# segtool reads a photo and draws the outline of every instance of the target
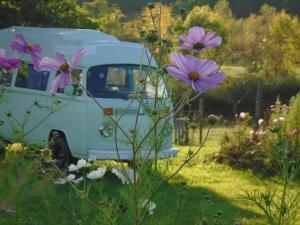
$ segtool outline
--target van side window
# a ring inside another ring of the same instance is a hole
[[[68,86],[63,89],[64,88],[59,88],[57,92],[60,93],[64,93],[69,92],[69,95],[70,94],[78,96],[81,96],[82,94],[82,90],[79,85],[78,83],[80,83],[82,79],[82,69],[73,69],[71,73],[72,73],[72,85]],[[57,77],[60,73],[61,72],[57,71],[56,76]],[[71,91],[71,93],[70,92]]]
[[[37,90],[46,90],[50,72],[48,71],[41,71],[39,72],[35,70],[32,64],[29,64],[23,63],[22,67],[19,69],[16,80],[15,85],[17,87],[32,89]]]
[[[3,84],[7,86],[10,86],[13,74],[13,73],[8,72],[6,73],[0,73],[0,85],[4,85]]]

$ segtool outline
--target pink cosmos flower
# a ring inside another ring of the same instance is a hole
[[[201,27],[196,26],[189,29],[189,34],[187,35],[179,35],[179,37],[181,41],[180,45],[182,49],[187,50],[203,51],[208,48],[216,47],[220,46],[222,42],[222,38],[218,36],[213,32],[209,32],[205,33],[204,29]]]
[[[12,49],[22,54],[29,54],[31,57],[33,65],[35,70],[40,71],[39,64],[39,62],[41,58],[42,49],[40,45],[36,44],[29,44],[20,32],[15,34],[15,39],[10,45]]]
[[[173,53],[171,56],[172,65],[167,65],[166,68],[167,72],[172,76],[178,79],[182,80],[186,83],[192,85],[193,89],[198,92],[204,92],[210,89],[217,87],[224,79],[224,73],[218,71],[218,66],[214,61],[210,60],[201,60],[191,55],[185,56],[179,53]]]
[[[6,57],[5,51],[4,49],[0,49],[0,69],[4,72],[10,71],[14,69],[16,69],[20,67],[23,61],[15,57],[9,58],[10,57]]]
[[[63,52],[57,52],[56,55],[56,59],[55,59],[49,57],[45,57],[41,59],[40,64],[40,69],[44,70],[53,71],[59,71],[60,73],[54,80],[52,83],[51,89],[51,93],[53,94],[57,93],[58,89],[60,88],[64,88],[72,83],[72,77],[71,73],[73,69],[77,68],[81,65],[79,65],[80,58],[86,51],[87,50],[80,48],[82,49],[78,49],[72,59],[71,63],[68,62]]]

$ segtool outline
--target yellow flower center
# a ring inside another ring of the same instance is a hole
[[[189,73],[188,74],[189,79],[195,81],[199,80],[200,76],[200,74],[198,72],[194,71],[193,71]]]
[[[28,50],[31,51],[33,50],[33,46],[30,44],[28,44],[27,47]]]
[[[63,63],[60,67],[60,71],[66,73],[69,71],[69,64],[67,63]]]

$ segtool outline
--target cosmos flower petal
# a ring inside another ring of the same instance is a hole
[[[203,60],[201,64],[199,66],[199,71],[202,76],[207,76],[211,74],[216,73],[218,68],[216,62],[215,62],[211,60]]]
[[[202,40],[202,38],[205,34],[205,32],[203,28],[201,27],[196,27],[198,26],[194,27],[193,27],[189,29],[189,36],[195,43],[203,41]]]
[[[72,61],[70,66],[72,67],[70,68],[75,68],[79,66],[80,59],[82,55],[86,52],[86,49],[82,48],[78,49],[73,57]]]
[[[56,52],[56,57],[60,65],[61,64],[68,63],[68,62],[63,52],[59,51]]]
[[[178,45],[184,50],[194,50],[192,45],[188,44],[189,43],[186,43]]]
[[[11,42],[10,46],[12,50],[19,52],[17,53],[22,53],[22,54],[26,52],[26,46],[23,44],[19,42],[15,41],[14,41],[12,42]]]
[[[48,57],[43,57],[45,58],[42,58],[39,64],[40,69],[43,70],[54,71],[58,71],[60,66],[60,63],[56,60],[52,58]]]
[[[222,41],[222,38],[220,37],[215,37],[207,41],[207,47],[212,47],[216,46],[216,47],[221,45]]]
[[[173,53],[171,56],[171,61],[173,65],[177,67],[181,70],[186,73],[188,72],[188,68],[187,68],[188,66],[186,62],[186,59],[182,54],[178,53]]]
[[[67,74],[63,74],[61,75],[62,77],[60,85],[60,88],[64,88],[72,83],[72,78],[70,73],[65,73]]]
[[[42,52],[42,47],[38,44],[32,44],[32,52],[36,55],[40,55]]]
[[[219,73],[214,74],[208,77],[202,77],[202,80],[201,80],[206,86],[210,88],[214,88],[218,86],[224,79],[225,76],[223,72],[219,72]]]
[[[170,65],[166,67],[167,72],[172,76],[173,76],[178,79],[182,79],[182,78],[186,77],[186,74],[182,71],[177,68],[178,67],[170,66]]]
[[[26,40],[22,34],[20,33],[16,33],[15,36],[15,40],[20,43],[26,45],[24,46],[28,45],[27,41]]]
[[[60,85],[61,75],[60,75],[56,77],[53,81],[51,85],[51,91],[50,89],[51,94],[55,95],[57,92]]]
[[[197,81],[192,81],[192,88],[196,91],[201,93],[207,90],[207,88],[204,83]]]
[[[36,71],[40,71],[40,63],[41,57],[40,56],[35,54],[31,54],[32,61],[34,68]]]
[[[5,56],[5,50],[4,49],[0,49],[0,58],[4,58]]]

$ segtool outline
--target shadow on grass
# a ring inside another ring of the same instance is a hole
[[[67,185],[57,186],[53,184],[54,177],[50,175],[40,178],[36,172],[37,168],[35,164],[30,162],[16,163],[0,164],[0,199],[0,203],[15,210],[15,213],[0,212],[0,224],[19,225],[35,224],[42,225],[50,225],[54,224],[67,225],[75,224],[86,225],[85,221],[93,221],[87,224],[106,224],[97,219],[98,211],[90,206],[86,205],[84,206],[79,198],[75,198],[70,193],[71,188]],[[227,199],[207,189],[198,187],[193,187],[188,184],[183,185],[180,181],[185,179],[178,175],[172,182],[165,185],[153,200],[158,207],[154,210],[154,216],[147,216],[142,224],[153,225],[199,225],[203,217],[207,217],[211,225],[215,225],[215,214],[222,216],[222,225],[228,225],[234,224],[239,218],[254,218],[259,216],[251,211],[244,210],[233,204],[231,199]],[[92,187],[90,196],[93,201],[104,206],[107,204],[114,204],[113,207],[119,207],[120,190],[124,187],[117,177],[107,174],[103,180],[98,183]],[[131,224],[124,221],[116,224],[124,225]],[[122,217],[129,217],[124,209]],[[156,179],[161,180],[162,176],[158,173]],[[105,200],[101,199],[101,195],[105,195]],[[252,223],[251,225],[256,224],[260,223]]]
[[[176,224],[181,225],[181,224],[188,225],[200,225],[203,218],[206,217],[210,224],[215,225],[216,218],[220,217],[223,225],[233,225],[237,222],[241,222],[241,219],[245,220],[262,220],[262,216],[253,212],[239,207],[233,203],[232,199],[228,199],[206,188],[189,186],[188,184],[184,185],[180,180],[184,180],[184,177],[177,176],[174,182],[165,186],[159,194],[161,201],[161,206],[158,206],[156,213],[164,215],[169,214],[174,218],[178,217]]]

